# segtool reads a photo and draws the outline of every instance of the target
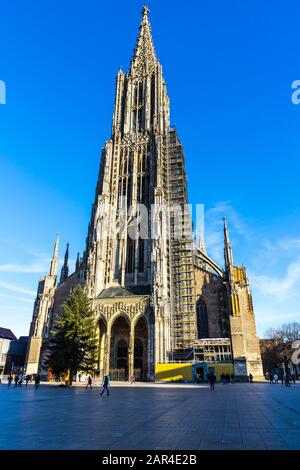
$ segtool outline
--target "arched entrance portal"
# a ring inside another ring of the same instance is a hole
[[[146,381],[148,377],[148,356],[147,358],[148,352],[148,330],[146,321],[144,317],[141,317],[138,321],[135,327],[134,353],[134,375],[136,380]]]
[[[111,380],[115,380],[124,381],[128,380],[128,371],[129,367],[128,360],[128,356],[130,333],[130,326],[127,320],[123,316],[119,316],[114,322],[112,326],[111,335],[110,362],[110,374]]]
[[[104,376],[105,362],[105,353],[107,337],[107,325],[105,321],[101,318],[99,319],[98,326],[97,334],[98,340],[98,369],[100,376]]]

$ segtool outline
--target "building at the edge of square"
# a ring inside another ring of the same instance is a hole
[[[255,379],[261,379],[263,374],[251,294],[245,268],[234,263],[226,220],[224,218],[224,266],[219,266],[207,253],[202,239],[197,247],[194,242],[191,217],[187,208],[188,199],[184,151],[175,128],[170,126],[170,104],[161,64],[157,58],[152,39],[147,6],[144,6],[136,45],[128,73],[119,70],[116,79],[115,100],[111,136],[102,150],[99,174],[83,256],[78,255],[74,274],[69,274],[69,245],[67,248],[61,273],[58,279],[58,237],[56,241],[49,274],[39,281],[30,330],[25,370],[29,374],[39,373],[47,377],[46,359],[55,317],[62,312],[62,304],[77,284],[84,286],[94,309],[97,325],[99,375],[108,374],[115,380],[126,380],[132,375],[141,380],[168,380],[180,378],[193,380],[197,373],[206,376],[210,367],[218,374],[232,372],[243,380],[251,373]],[[141,204],[151,215],[143,226],[144,235],[134,240],[127,229],[135,225]],[[161,207],[171,210],[164,216]],[[153,225],[157,229],[153,236]]]

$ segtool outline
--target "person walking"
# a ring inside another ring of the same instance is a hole
[[[86,389],[89,387],[92,388],[92,379],[90,375],[89,375],[87,380]]]
[[[291,379],[294,385],[296,384],[296,376],[294,368],[291,372]]]
[[[16,373],[14,377],[15,387],[19,386],[18,385],[19,377]]]
[[[289,372],[286,372],[285,375],[285,385],[286,387],[290,387],[291,383],[290,385],[290,379]]]
[[[277,384],[278,384],[278,376],[275,372],[274,377],[274,383]]]
[[[40,376],[38,373],[35,377],[34,382],[35,380],[35,389],[38,389],[40,384]]]
[[[273,382],[273,376],[272,372],[270,372],[269,377],[269,383],[272,384]]]
[[[25,382],[26,384],[26,388],[28,386],[28,382],[29,382],[31,377],[28,373],[26,376]]]
[[[211,372],[208,376],[208,380],[210,384],[210,391],[215,390],[215,388],[216,376]]]
[[[235,376],[232,372],[231,377],[231,382],[234,383],[235,381]]]
[[[252,383],[253,383],[253,377],[251,373],[249,375],[249,382]]]
[[[10,374],[8,377],[8,387],[10,387],[12,382],[12,377]]]
[[[282,370],[280,372],[280,379],[283,386],[284,384],[284,374]]]
[[[107,396],[109,396],[110,393],[109,392],[108,385],[109,387],[109,378],[108,376],[104,376],[103,382],[102,387],[103,385],[102,393],[101,391],[100,396],[102,396],[105,390],[107,392]]]

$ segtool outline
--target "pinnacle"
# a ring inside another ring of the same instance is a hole
[[[139,28],[139,32],[132,62],[132,66],[139,68],[144,66],[145,62],[151,61],[152,63],[156,60],[156,56],[152,39],[151,31],[151,27],[148,15],[149,11],[150,11],[147,5],[144,5],[142,11],[142,20]]]

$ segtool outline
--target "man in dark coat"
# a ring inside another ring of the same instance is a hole
[[[103,388],[101,393],[99,394],[102,396],[105,390],[107,392],[107,396],[109,396],[109,390],[108,388],[109,384],[109,380],[108,376],[104,376],[103,383]]]

